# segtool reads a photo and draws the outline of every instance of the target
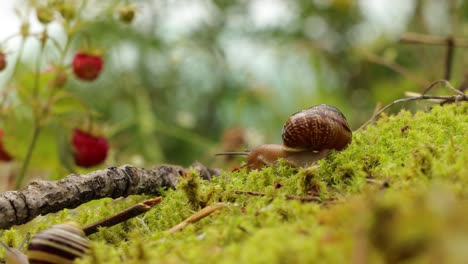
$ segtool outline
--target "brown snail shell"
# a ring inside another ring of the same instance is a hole
[[[30,264],[37,263],[42,263],[71,264],[77,258],[79,258],[85,255],[89,248],[89,241],[84,232],[78,224],[73,222],[68,222],[61,224],[52,226],[52,227],[39,233],[32,238],[28,246],[27,256]]]
[[[336,108],[325,104],[321,104],[301,111],[294,114],[287,120],[283,127],[282,133],[283,145],[283,149],[290,152],[310,150],[314,151],[318,151],[326,149],[331,149],[340,150],[345,148],[352,140],[352,133],[348,123],[344,115]]]

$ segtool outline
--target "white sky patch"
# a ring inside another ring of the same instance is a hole
[[[140,25],[146,24],[141,20],[148,20],[151,24],[157,23],[155,27],[163,37],[170,41],[174,41],[198,28],[210,23],[217,11],[210,1],[204,0],[173,0],[171,1],[149,1],[145,3],[141,2],[141,9],[138,17]],[[367,22],[357,26],[349,34],[356,35],[356,39],[371,39],[383,32],[398,34],[404,29],[411,13],[414,9],[415,0],[359,0],[359,5],[363,14],[367,18]],[[246,38],[233,38],[232,36],[223,43],[226,48],[228,59],[234,68],[246,69],[261,79],[270,79],[272,72],[276,72],[278,66],[284,58],[279,58],[274,46],[269,47],[265,45]],[[261,28],[283,26],[295,19],[297,8],[290,0],[248,0],[248,14],[253,26]],[[24,1],[12,0],[0,0],[0,41],[19,31],[21,21],[14,11],[15,5],[23,12],[26,8]],[[328,27],[325,19],[318,16],[312,16],[306,20],[306,35],[311,38],[320,38],[328,32]],[[114,48],[123,56],[121,60],[129,62],[123,67],[132,69],[138,51],[134,49],[126,42]],[[34,12],[30,12],[31,32],[40,32],[43,28],[37,21]],[[161,15],[157,21],[152,20],[145,8],[161,10]],[[244,17],[239,17],[234,24],[244,27]],[[313,0],[325,6],[330,4],[331,0]],[[302,64],[297,58],[291,61],[292,66]],[[307,83],[314,82],[312,77]],[[15,45],[10,49],[15,52]],[[327,39],[323,39],[324,43],[327,44]],[[333,39],[328,41],[333,44]],[[35,51],[31,47],[30,52]]]
[[[359,6],[364,16],[368,19],[370,24],[375,28],[378,28],[382,31],[395,34],[401,33],[406,27],[407,22],[410,18],[409,14],[411,14],[415,7],[415,0],[394,0],[390,1],[386,0],[359,0]]]
[[[119,67],[118,68],[122,70],[126,70],[130,71],[136,67],[136,65],[138,57],[138,52],[136,49],[136,47],[129,42],[122,42],[117,45],[113,47],[112,48],[112,53],[111,51],[112,56],[111,58],[115,63],[112,64],[115,65],[119,65]]]
[[[16,52],[18,49],[20,41],[19,34],[21,27],[22,23],[24,23],[25,17],[29,26],[29,31],[32,33],[38,33],[43,31],[44,27],[39,22],[36,17],[35,12],[28,9],[26,4],[24,1],[6,0],[0,0],[0,25],[2,25],[0,28],[0,42],[2,43],[2,47],[8,52]],[[27,43],[26,48],[26,53],[30,48],[35,49],[37,45]],[[50,34],[55,36],[55,28],[52,24],[52,30],[49,31]],[[10,39],[6,44],[4,41],[14,35],[17,37]],[[19,10],[19,15],[18,13],[14,10]],[[27,10],[29,13],[27,14]]]
[[[430,31],[438,34],[449,34],[451,29],[450,26],[450,19],[449,1],[437,1],[431,0],[433,1],[427,1],[427,3],[424,7],[424,14],[425,12],[424,20]]]
[[[0,25],[2,25],[0,28],[0,40],[2,41],[8,37],[18,32],[19,27],[20,23],[19,20],[14,11],[15,1],[13,0],[1,0],[0,3]]]
[[[248,74],[254,82],[262,83],[273,89],[282,96],[276,100],[288,102],[292,94],[297,94],[295,91],[310,95],[314,93],[316,84],[316,77],[312,68],[309,62],[307,54],[301,54],[289,53],[287,47],[277,47],[268,43],[259,42],[254,39],[244,38],[239,38],[235,39],[230,39],[224,43],[228,64],[232,66],[235,71]],[[284,87],[290,86],[291,90],[285,90]]]
[[[255,26],[259,28],[273,27],[280,26],[292,20],[294,15],[294,9],[291,2],[286,1],[282,0],[256,0],[250,2],[249,9],[249,14]]]
[[[304,30],[305,35],[310,38],[313,39],[317,39],[322,37],[326,34],[329,29],[329,27],[326,20],[320,16],[314,15],[305,19]]]
[[[234,39],[229,39],[224,42],[227,60],[234,69],[253,73],[258,79],[266,79],[270,77],[276,63],[274,59],[274,50],[267,46],[263,45],[260,43],[256,43],[252,40],[247,38],[238,38]]]
[[[171,2],[170,8],[166,9],[168,12],[162,16],[160,21],[161,25],[162,35],[170,40],[172,40],[182,35],[193,31],[204,23],[210,23],[211,19],[211,8],[205,1],[195,0],[180,0]]]

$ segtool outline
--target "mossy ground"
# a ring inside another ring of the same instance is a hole
[[[141,217],[108,229],[104,229],[90,237],[93,250],[87,257],[77,262],[82,263],[394,263],[467,263],[468,259],[468,122],[468,102],[435,107],[429,111],[412,114],[403,110],[396,116],[383,116],[376,124],[354,134],[352,144],[344,151],[332,154],[314,167],[297,170],[285,166],[271,167],[249,173],[245,171],[227,172],[210,182],[202,180],[192,171],[182,180],[178,189],[165,191],[162,203]],[[6,243],[17,245],[27,231],[34,233],[55,223],[73,220],[85,225],[147,198],[139,196],[115,200],[105,199],[88,203],[74,210],[65,210],[59,213],[38,218],[26,225],[5,231],[1,239]],[[170,234],[166,231],[204,206],[219,202],[226,203],[227,207],[177,233]],[[304,202],[286,199],[286,195],[316,195],[323,202]],[[266,193],[263,197],[235,193],[235,189]]]

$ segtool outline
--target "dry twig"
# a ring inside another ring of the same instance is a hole
[[[210,215],[216,211],[225,207],[226,205],[223,203],[217,203],[206,207],[192,215],[180,223],[168,230],[168,233],[171,234],[179,231],[186,227],[187,225],[195,223],[206,217]]]
[[[287,195],[285,196],[287,200],[295,200],[306,201],[319,202],[323,201],[319,198],[321,197],[313,196],[301,196],[291,195]],[[254,196],[265,196],[266,194],[262,192],[251,191],[235,190],[234,193],[239,194],[249,195]]]
[[[380,180],[368,178],[366,178],[366,182],[378,185],[381,189],[388,188],[390,185],[388,180]]]
[[[126,221],[132,218],[144,213],[148,211],[153,207],[158,204],[162,201],[162,197],[157,197],[152,199],[147,200],[132,206],[122,211],[103,219],[93,223],[85,226],[82,228],[87,237],[88,236],[97,232],[99,227],[110,227]]]

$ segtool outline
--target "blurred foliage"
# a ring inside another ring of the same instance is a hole
[[[443,78],[445,53],[444,46],[399,44],[398,37],[406,31],[446,36],[462,37],[468,33],[468,1],[409,0],[405,1],[299,0],[258,0],[246,1],[207,0],[131,1],[137,9],[132,24],[120,22],[115,11],[120,1],[88,1],[83,15],[101,14],[85,26],[85,33],[95,46],[104,50],[105,65],[103,73],[93,85],[72,80],[67,83],[65,91],[75,94],[87,104],[93,112],[99,113],[97,119],[108,126],[107,132],[112,145],[113,154],[107,165],[130,163],[143,166],[165,162],[187,165],[198,159],[208,164],[214,161],[213,152],[222,151],[220,139],[224,129],[240,126],[246,130],[247,144],[239,149],[250,148],[262,142],[279,142],[282,123],[294,112],[321,103],[333,104],[344,112],[353,128],[357,128],[369,118],[378,103],[386,104],[404,96],[405,91],[422,91],[423,87],[386,67],[367,60],[367,54],[373,54],[408,68],[411,74],[429,82]],[[463,81],[463,75],[468,59],[462,49],[456,49],[451,81],[455,86]],[[24,61],[32,61],[30,57],[24,56]],[[84,41],[86,37],[80,36],[77,41]]]

